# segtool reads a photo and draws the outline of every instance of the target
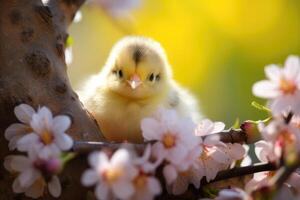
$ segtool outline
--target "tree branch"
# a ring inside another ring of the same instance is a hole
[[[87,0],[50,0],[47,5],[53,9],[58,10],[56,12],[58,16],[58,18],[61,22],[64,21],[65,25],[66,26],[70,25],[72,22],[74,18],[76,13],[84,3]]]
[[[42,106],[47,106],[56,115],[61,114],[68,115],[71,119],[72,124],[70,128],[67,132],[74,140],[89,141],[102,141],[104,140],[98,127],[94,120],[82,106],[77,95],[72,88],[67,73],[67,68],[64,55],[65,46],[65,42],[67,38],[67,28],[72,20],[74,14],[84,1],[76,1],[50,0],[48,6],[43,5],[41,0],[28,0],[24,1],[16,0],[0,0],[0,97],[0,199],[27,199],[22,197],[17,197],[12,190],[12,183],[13,177],[4,169],[2,164],[4,157],[11,153],[8,148],[8,143],[4,136],[5,129],[11,124],[17,122],[14,112],[14,107],[22,103],[28,104],[35,108]],[[82,160],[72,167],[65,170],[61,176],[69,176],[75,178],[64,189],[60,199],[84,199],[86,194],[85,189],[80,187],[80,176],[76,177],[79,169],[84,167]],[[44,195],[43,199],[53,199],[48,195]]]
[[[257,164],[243,167],[233,168],[228,170],[220,171],[217,175],[212,181],[208,182],[204,179],[202,179],[201,184],[201,185],[205,185],[214,182],[229,179],[231,178],[238,177],[265,171],[271,171],[275,170],[279,168],[280,167],[273,163],[259,163]]]
[[[109,148],[114,150],[118,148],[125,143],[102,142],[84,141],[75,141],[73,148],[73,151],[76,152],[83,153],[87,153],[96,150],[100,150],[104,148]],[[203,136],[203,139],[207,137],[210,137],[220,139],[222,142],[227,143],[244,143],[247,141],[247,137],[246,133],[241,130],[236,130],[230,129],[230,130],[217,133],[206,136]],[[137,149],[141,149],[145,147],[145,144],[132,144],[128,143],[128,144],[132,145]]]
[[[278,190],[287,180],[288,180],[290,176],[300,165],[300,159],[296,159],[298,160],[292,164],[287,164],[282,166],[270,181],[270,185],[275,185]]]

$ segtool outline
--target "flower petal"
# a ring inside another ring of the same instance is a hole
[[[25,196],[30,197],[34,199],[36,199],[42,196],[43,196],[44,192],[45,185],[46,185],[45,181],[41,178],[39,179],[33,183],[34,184],[30,186],[30,187],[26,189]]]
[[[223,131],[225,128],[225,124],[222,122],[214,122],[214,128],[212,132],[213,133],[217,133]]]
[[[255,153],[258,159],[263,162],[267,162],[269,161],[268,159],[268,155],[272,153],[272,149],[271,144],[266,142],[267,141],[262,140],[255,143]]]
[[[31,134],[26,134],[24,137],[20,138],[18,142],[17,143],[17,149],[20,151],[27,151],[34,145],[37,143],[39,143],[39,139],[38,135],[37,135],[33,133],[29,133]]]
[[[64,133],[60,133],[62,134],[56,134],[55,137],[55,144],[57,144],[57,145],[61,150],[65,151],[71,149],[73,145],[73,139],[68,135]]]
[[[107,185],[102,182],[98,184],[95,189],[95,194],[98,200],[99,199],[104,200],[108,200],[109,198],[108,199],[109,195],[109,189]]]
[[[300,62],[299,57],[295,56],[292,56],[292,55],[288,57],[285,62],[283,71],[286,78],[294,80],[299,74],[300,66]]]
[[[37,179],[38,177],[39,179],[39,173],[33,169],[29,168],[31,169],[28,169],[24,171],[19,175],[19,179],[21,187],[27,188],[28,187],[32,185]]]
[[[156,195],[160,194],[162,191],[161,185],[159,181],[155,178],[153,177],[149,177],[148,180],[148,188],[151,193],[151,194]]]
[[[161,134],[160,126],[157,120],[150,118],[144,118],[141,122],[141,126],[142,134],[145,140],[149,140],[147,141],[154,140],[160,140],[161,138],[160,134]]]
[[[179,164],[185,157],[186,155],[187,157],[188,151],[183,145],[179,144],[177,144],[175,148],[174,146],[170,151],[169,149],[166,159],[172,163],[175,164]]]
[[[274,82],[278,82],[281,79],[282,75],[282,69],[276,65],[272,64],[273,65],[269,65],[265,67],[265,73],[268,78],[272,81]]]
[[[37,113],[33,114],[32,119],[30,123],[31,126],[35,132],[40,134],[41,133],[45,130],[51,130],[51,127],[53,123],[53,119],[51,111],[46,107],[43,107],[39,109]]]
[[[21,186],[18,178],[16,178],[13,183],[12,186],[13,192],[16,193],[21,193],[25,192],[25,188]]]
[[[207,182],[211,181],[212,180],[216,177],[217,174],[220,170],[217,163],[213,160],[211,159],[207,159],[205,162],[205,174]]]
[[[12,124],[6,129],[4,135],[5,133],[5,137],[8,141],[9,140],[15,136],[20,135],[24,135],[28,132],[29,128],[28,126],[20,123],[15,123],[13,124]]]
[[[246,150],[245,149],[241,144],[237,143],[232,143],[234,144],[229,143],[228,145],[227,143],[227,147],[229,152],[230,157],[235,160],[239,160],[243,158],[246,153]]]
[[[176,170],[174,166],[169,164],[170,165],[166,165],[163,169],[163,174],[165,178],[168,185],[169,185],[175,181],[178,175]]]
[[[32,116],[35,112],[33,108],[30,106],[26,104],[21,104],[17,106],[16,106],[14,110],[14,112],[19,121],[23,122],[21,123],[29,124],[31,120]]]
[[[290,106],[291,104],[284,100],[286,99],[283,98],[277,98],[275,99],[270,102],[270,106],[269,106],[273,114],[273,115],[277,116],[281,115],[285,112],[289,112],[290,110]]]
[[[95,170],[89,169],[87,170],[83,173],[83,174],[81,178],[81,183],[85,186],[89,186],[87,187],[94,185],[98,180],[99,182],[100,178],[98,174]]]
[[[172,185],[172,194],[177,195],[183,194],[188,188],[189,183],[186,176],[181,176],[179,175],[176,180]]]
[[[67,116],[60,115],[62,116],[57,116],[53,119],[53,123],[52,128],[53,132],[59,133],[63,133],[70,127],[71,121],[69,117]]]
[[[10,151],[12,151],[16,149],[17,147],[17,145],[18,141],[24,136],[19,135],[18,136],[14,136],[14,137],[10,139],[9,144],[8,146]]]
[[[157,142],[153,144],[152,149],[152,153],[157,160],[161,160],[165,158],[166,156],[166,152],[164,148],[162,143],[161,142]]]
[[[57,176],[53,176],[51,180],[48,184],[48,188],[49,192],[53,197],[58,198],[61,194],[61,185],[59,180]]]
[[[21,172],[29,168],[31,164],[31,162],[27,157],[23,156],[16,155],[11,158],[10,165],[11,169],[18,172]]]
[[[132,196],[134,192],[134,186],[130,183],[130,179],[129,181],[118,181],[113,184],[112,187],[113,192],[117,198],[122,199],[126,199],[130,198],[131,194]]]
[[[219,163],[228,164],[232,161],[231,160],[230,156],[225,153],[227,152],[220,150],[222,149],[216,148],[213,149],[215,150],[210,151],[209,156],[212,156],[210,157]]]
[[[108,158],[106,154],[102,152],[94,152],[91,154],[90,155],[88,159],[89,163],[93,168],[98,169],[99,166],[105,166],[109,165],[109,161]]]
[[[129,150],[124,149],[120,149],[116,151],[113,155],[111,159],[111,164],[115,166],[120,166],[121,164],[121,166],[125,164],[128,164],[130,160],[130,155],[128,151]]]
[[[48,145],[41,147],[39,151],[38,150],[38,155],[40,158],[47,159],[51,156],[58,156],[61,152],[59,148],[58,148],[56,144],[52,144]]]
[[[190,183],[192,183],[195,187],[195,188],[199,189],[201,180],[203,176],[203,171],[201,170],[196,169],[193,167],[189,170],[190,176],[189,174]]]
[[[252,91],[254,95],[263,98],[276,98],[280,93],[277,85],[269,81],[265,80],[257,82],[253,85]]]

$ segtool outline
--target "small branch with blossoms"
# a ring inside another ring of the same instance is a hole
[[[241,200],[279,198],[281,194],[295,200],[300,198],[300,175],[295,172],[300,163],[300,62],[298,57],[293,56],[288,58],[283,69],[275,65],[267,66],[265,71],[270,80],[257,82],[253,88],[254,95],[269,99],[268,105],[270,108],[255,103],[255,107],[267,112],[268,118],[257,121],[247,121],[242,124],[240,129],[230,129],[225,131],[225,124],[221,122],[213,122],[206,118],[196,124],[190,119],[181,117],[173,110],[160,108],[153,116],[141,120],[141,130],[145,144],[73,141],[66,132],[70,125],[70,119],[66,116],[53,116],[49,108],[43,107],[36,110],[24,103],[15,108],[15,115],[21,123],[16,123],[9,126],[5,132],[5,136],[9,143],[9,149],[25,153],[25,155],[11,155],[5,158],[4,166],[9,172],[17,174],[12,186],[14,192],[33,198],[43,197],[47,192],[58,199],[62,192],[59,177],[66,164],[73,165],[72,159],[78,154],[87,155],[89,167],[81,176],[81,182],[83,186],[94,189],[94,194],[97,199],[110,199],[133,200],[153,199],[159,196],[178,197],[183,197],[192,187],[194,198],[207,198],[219,200],[243,199]],[[212,193],[203,191],[202,186],[208,187],[210,183],[251,174],[253,178],[242,188],[229,188]],[[245,145],[252,140],[253,133],[260,134],[262,139],[254,143],[254,151],[260,163],[252,164]]]
[[[107,148],[115,150],[119,148],[119,146],[125,143],[103,142],[83,141],[74,141],[74,146],[73,144],[72,150],[77,153],[88,153],[92,151],[99,150],[104,149],[102,148]],[[247,139],[247,135],[246,134],[243,130],[239,129],[231,129],[229,130],[220,132],[205,136],[202,136],[203,140],[207,137],[213,138],[217,138],[221,141],[225,143],[246,143]],[[140,144],[126,143],[126,144],[130,145],[139,150],[143,150],[146,146],[146,145],[150,143],[154,143],[156,141],[150,142],[152,141],[148,142],[143,143],[145,144]]]

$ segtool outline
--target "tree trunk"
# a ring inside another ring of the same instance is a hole
[[[84,3],[84,0],[50,0],[46,6],[39,0],[0,0],[0,132],[0,200],[13,199],[26,199],[21,195],[13,194],[11,188],[13,179],[3,167],[3,160],[5,156],[9,154],[8,147],[8,143],[4,137],[4,131],[10,124],[17,121],[13,112],[15,106],[21,103],[26,103],[36,108],[40,106],[46,106],[50,108],[54,114],[64,114],[70,116],[72,123],[71,127],[67,132],[72,136],[74,140],[83,141],[102,141],[103,137],[96,122],[93,118],[83,107],[76,94],[71,87],[67,73],[67,69],[64,54],[66,40],[68,36],[67,29],[79,7]],[[80,184],[78,175],[83,170],[85,163],[81,159],[77,159],[77,164],[73,163],[76,168],[67,168],[62,176],[63,192],[60,199],[86,199],[86,190],[78,185]],[[53,199],[47,195],[44,199]]]

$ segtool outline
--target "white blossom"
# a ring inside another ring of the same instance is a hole
[[[275,115],[280,115],[285,113],[292,112],[298,115],[300,114],[300,64],[299,57],[295,56],[289,56],[285,63],[284,68],[280,68],[279,66],[273,64],[273,65],[266,66],[265,71],[266,75],[269,80],[265,80],[255,83],[253,87],[253,94],[259,97],[269,99],[269,104],[272,111]]]
[[[160,109],[153,118],[144,118],[141,122],[141,127],[143,136],[146,141],[157,141],[152,147],[154,155],[158,158],[164,158],[169,162],[176,165],[180,164],[183,159],[187,156],[188,152],[194,148],[197,144],[197,137],[194,136],[194,130],[196,126],[191,119],[187,118],[180,118],[177,114],[175,110]]]
[[[135,166],[138,170],[138,172],[136,176],[133,180],[133,184],[135,189],[133,195],[128,199],[133,200],[150,200],[154,199],[154,197],[162,192],[161,186],[159,180],[153,175],[155,175],[155,171],[157,167],[161,162],[157,160],[155,163],[149,161],[151,154],[151,147],[152,146],[148,145],[142,157],[137,157],[133,159],[133,162]]]
[[[35,112],[33,108],[30,106],[26,104],[20,104],[14,108],[14,111],[15,115],[17,118],[21,123],[14,123],[12,124],[6,129],[4,134],[6,139],[9,140],[9,150],[13,150],[16,149],[18,140],[27,134],[33,132],[32,128],[30,127],[30,123],[32,116]]]
[[[118,149],[113,155],[110,160],[105,153],[101,152],[96,152],[92,153],[89,157],[89,163],[92,168],[85,171],[82,177],[81,181],[84,186],[89,186],[96,185],[95,190],[95,194],[97,198],[102,200],[111,199],[115,197],[119,199],[127,199],[133,195],[135,190],[134,188],[133,181],[137,175],[138,171],[134,165],[133,165],[131,156],[128,150],[122,149]]]
[[[61,115],[53,117],[51,111],[45,107],[41,107],[37,112],[32,115],[32,120],[30,121],[30,125],[33,131],[31,133],[27,134],[19,139],[17,143],[17,149],[20,151],[27,152],[33,150],[38,152],[39,156],[43,157],[47,157],[48,154],[58,154],[62,151],[68,150],[73,146],[73,141],[71,137],[64,132],[69,128],[71,122],[69,117]]]
[[[50,155],[46,158],[40,158],[35,152],[30,152],[28,157],[19,155],[8,156],[5,158],[4,165],[6,169],[12,173],[17,173],[18,175],[15,179],[12,186],[13,192],[18,193],[23,193],[27,196],[35,199],[41,197],[45,194],[45,187],[47,187],[50,194],[54,197],[59,197],[61,193],[61,185],[59,179],[56,174],[61,170],[62,165],[60,159],[55,155]],[[49,182],[47,182],[44,176],[50,177]]]

